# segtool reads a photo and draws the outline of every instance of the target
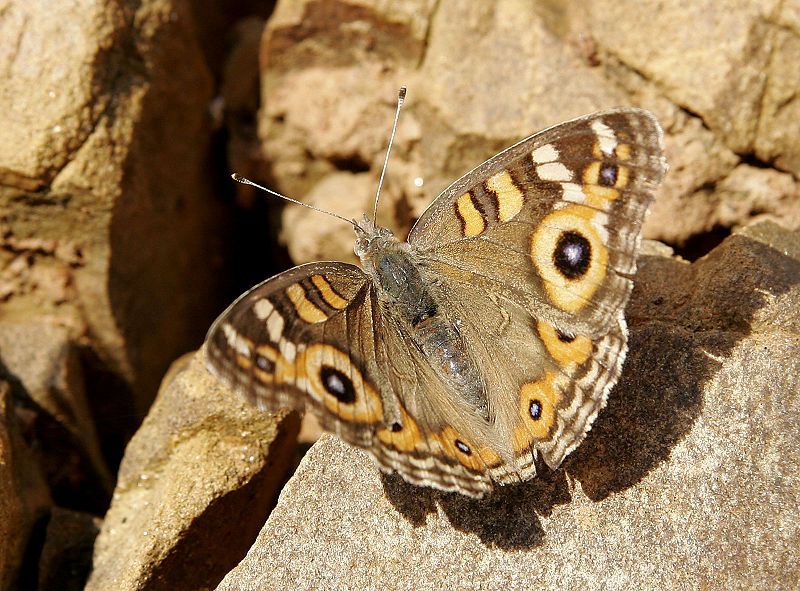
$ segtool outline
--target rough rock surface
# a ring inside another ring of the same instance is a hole
[[[45,482],[38,465],[34,460],[23,439],[12,400],[11,386],[6,381],[0,381],[0,591],[12,590],[22,587],[23,583],[35,583],[35,577],[30,581],[28,573],[23,572],[23,565],[30,535],[46,517],[51,503]]]
[[[161,390],[147,418],[127,448],[114,497],[95,545],[93,569],[87,591],[193,589],[213,587],[243,556],[267,516],[292,460],[300,418],[295,414],[274,417],[256,410],[225,389],[205,370],[202,352],[178,360],[165,378]]]
[[[131,4],[89,0],[72,1],[56,12],[47,1],[6,0],[0,3],[0,68],[4,74],[0,92],[0,272],[0,315],[5,319],[28,322],[34,319],[68,328],[73,339],[81,341],[98,368],[133,388],[133,411],[118,406],[109,413],[143,415],[169,362],[196,343],[204,327],[197,319],[210,319],[214,299],[206,297],[174,297],[178,294],[208,293],[220,275],[208,264],[210,237],[219,232],[223,221],[210,192],[206,165],[210,133],[208,110],[213,84],[198,44],[188,2],[181,0],[148,0]]]
[[[82,369],[79,360],[79,353],[66,328],[45,324],[0,322],[0,378],[8,381],[14,396],[16,411],[23,436],[46,479],[55,502],[62,505],[100,513],[106,508],[113,486],[113,478],[102,456],[93,421],[87,402]]]
[[[592,3],[587,12],[584,24],[599,46],[654,82],[672,102],[697,115],[736,152],[753,154],[764,162],[774,162],[784,170],[800,173],[800,148],[796,135],[790,131],[800,117],[800,98],[796,91],[800,83],[800,73],[795,66],[800,46],[800,13],[793,2],[770,0],[733,4],[722,12],[712,0],[687,3],[677,0],[637,2],[633,0],[604,0]]]
[[[82,591],[88,578],[92,563],[92,552],[95,539],[99,531],[101,520],[89,514],[72,511],[56,507],[52,510],[48,523],[39,563],[38,578],[38,591]]]
[[[302,199],[328,175],[346,173],[372,177],[375,188],[385,148],[396,89],[405,83],[409,91],[385,185],[381,215],[383,222],[403,232],[440,190],[487,157],[535,131],[587,112],[620,105],[638,105],[654,111],[666,129],[666,149],[671,168],[645,227],[645,236],[681,245],[698,233],[737,228],[766,213],[790,227],[800,227],[800,185],[797,180],[800,141],[793,130],[798,119],[796,56],[800,16],[785,3],[767,0],[738,5],[723,16],[702,2],[689,7],[678,0],[638,2],[569,2],[558,5],[511,0],[477,4],[468,0],[418,1],[401,9],[377,0],[279,1],[264,33],[261,51],[263,107],[259,113],[259,130],[271,181],[283,192]],[[314,236],[288,225],[283,234],[291,252],[304,256],[315,251]],[[342,194],[316,203],[334,210],[345,200],[360,204],[362,195]],[[319,214],[303,210],[295,215],[321,224]],[[406,18],[413,5],[415,18]]]
[[[473,165],[530,133],[588,111],[622,104],[652,109],[665,128],[670,170],[644,231],[688,254],[762,218],[800,228],[800,9],[796,0],[751,0],[720,9],[708,0],[599,0],[595,2],[428,0],[297,0],[225,2],[188,0],[72,0],[55,11],[47,0],[0,0],[0,384],[0,545],[0,588],[77,588],[86,571],[63,571],[64,560],[82,569],[93,528],[111,489],[108,472],[149,407],[166,367],[178,354],[198,346],[213,316],[233,294],[232,275],[260,280],[262,267],[278,271],[288,255],[271,243],[281,205],[228,182],[224,163],[285,193],[350,216],[369,208],[381,167],[399,85],[410,88],[384,187],[379,221],[402,234],[437,193]],[[797,373],[779,356],[795,343],[798,310],[795,286],[779,282],[796,269],[795,238],[764,225],[750,228],[695,265],[655,255],[645,256],[629,317],[634,327],[630,368],[593,436],[559,473],[475,505],[443,495],[422,496],[390,478],[383,493],[351,478],[354,464],[333,465],[328,477],[346,473],[347,486],[299,491],[294,481],[269,530],[284,535],[291,499],[317,493],[279,558],[294,552],[317,519],[333,516],[297,564],[272,562],[275,577],[289,576],[316,565],[333,581],[348,566],[354,582],[406,568],[388,583],[418,587],[428,573],[464,564],[464,573],[490,572],[555,581],[557,556],[571,552],[577,583],[608,566],[608,587],[635,586],[649,567],[657,584],[666,569],[655,558],[680,560],[682,580],[714,587],[796,577],[791,554],[769,551],[796,543],[797,506],[794,447],[796,398],[774,393]],[[99,539],[93,589],[212,587],[244,554],[262,523],[291,454],[296,417],[273,422],[218,391],[194,367],[173,378],[127,455],[112,512]],[[344,224],[298,208],[286,208],[280,230],[294,260],[352,258],[353,232]],[[341,548],[342,533],[362,531],[361,515],[371,515],[361,540]],[[312,554],[327,542],[346,562],[334,564]],[[383,530],[407,550],[378,554]],[[418,579],[403,578],[415,553],[420,554]],[[237,191],[239,211],[223,214],[220,206]],[[230,451],[255,450],[253,466]],[[333,453],[330,440],[311,454]],[[311,462],[300,478],[318,478]],[[303,441],[317,437],[309,420]],[[757,519],[773,519],[766,534]]]
[[[630,350],[622,378],[586,441],[568,459],[563,468],[522,485],[505,488],[480,501],[408,485],[397,477],[383,478],[365,455],[332,437],[324,437],[307,454],[246,558],[222,581],[217,591],[233,591],[287,588],[476,589],[792,589],[800,577],[800,357],[800,234],[762,223],[734,235],[694,265],[669,256],[666,247],[645,249],[627,316],[631,327]]]

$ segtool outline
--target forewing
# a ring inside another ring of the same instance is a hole
[[[235,301],[213,324],[206,338],[207,364],[211,371],[231,388],[264,410],[273,411],[283,408],[301,409],[308,406],[318,415],[324,428],[359,446],[370,447],[375,430],[383,426],[384,414],[380,393],[381,380],[376,361],[370,285],[365,274],[352,264],[322,262],[303,265],[280,274],[258,285]]]
[[[650,113],[637,109],[619,109],[595,114],[558,125],[526,139],[477,167],[445,190],[424,213],[410,233],[409,242],[431,260],[450,267],[450,274],[487,290],[511,298],[537,318],[544,318],[563,331],[576,330],[599,337],[615,329],[619,309],[623,308],[630,293],[641,227],[654,190],[666,171],[660,126]]]

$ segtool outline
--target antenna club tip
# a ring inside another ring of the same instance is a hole
[[[405,86],[401,86],[399,90],[398,97],[398,98],[401,102],[405,100],[407,91],[407,87]]]
[[[235,172],[231,174],[231,177],[234,181],[241,182],[243,181],[243,177],[241,177],[237,172],[236,174]]]

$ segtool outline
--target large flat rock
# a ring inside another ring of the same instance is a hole
[[[694,265],[671,257],[652,243],[644,252],[627,316],[631,327],[630,350],[622,378],[587,439],[556,472],[546,472],[527,484],[504,488],[480,501],[410,485],[395,477],[383,478],[366,455],[331,437],[323,437],[307,454],[245,559],[222,582],[217,591],[330,588],[371,589],[597,589],[795,589],[800,576],[800,356],[800,235],[763,223],[731,237]]]

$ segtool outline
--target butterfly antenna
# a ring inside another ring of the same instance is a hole
[[[375,197],[372,218],[374,224],[377,220],[377,212],[378,202],[384,179],[397,127],[400,112],[406,96],[407,88],[403,86],[399,89],[397,104],[393,125],[391,133],[385,158],[382,169]]]
[[[231,176],[232,179],[242,184],[253,186],[279,198],[321,213],[326,214],[346,222],[355,228],[357,225],[355,221],[344,217],[335,213],[319,208],[310,204],[293,199],[275,191],[258,184],[234,172]]]

